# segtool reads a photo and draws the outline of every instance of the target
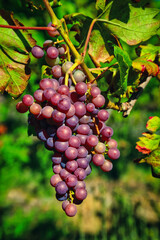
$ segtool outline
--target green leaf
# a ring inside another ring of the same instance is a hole
[[[16,97],[22,94],[26,87],[28,81],[30,77],[30,70],[28,66],[30,57],[29,58],[29,53],[32,46],[36,45],[36,42],[27,31],[14,30],[5,28],[1,28],[0,31],[0,92],[4,93],[4,91],[8,92],[11,96]],[[0,12],[0,18],[1,24],[8,25],[14,25],[18,26],[22,24],[13,18],[13,14],[2,10]]]
[[[148,60],[150,60],[154,61],[156,56],[160,54],[160,46],[157,46],[150,44],[146,45],[140,45],[139,47],[141,50],[140,56],[146,56],[144,57]]]
[[[106,0],[96,0],[96,10],[97,8],[99,15],[102,11],[103,12],[104,9],[106,5]]]
[[[155,132],[160,129],[160,118],[157,116],[153,116],[155,117],[150,117],[150,118],[147,123],[146,126],[146,128],[150,131]]]
[[[129,45],[135,45],[147,40],[158,33],[158,29],[160,28],[160,20],[158,15],[160,11],[158,10],[160,9],[152,8],[143,8],[141,7],[137,8],[130,4],[128,0],[121,1],[117,0],[113,0],[115,1],[111,1],[111,3],[106,6],[106,8],[103,13],[98,17],[102,21],[106,21],[105,25],[107,29],[108,29],[115,35],[119,38],[120,38],[124,41]]]
[[[127,86],[129,71],[132,64],[132,62],[127,52],[126,52],[120,48],[116,46],[114,48],[114,54],[117,60],[119,65],[120,77],[120,88],[122,89],[122,93],[123,92],[127,90]]]
[[[138,138],[141,140],[137,142],[136,148],[138,151],[143,153],[144,154],[148,154],[152,152],[153,150],[157,149],[160,143],[160,136],[159,139],[151,139],[150,137],[146,136],[147,137],[142,137]]]

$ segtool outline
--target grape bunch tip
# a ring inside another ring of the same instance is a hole
[[[66,55],[66,45],[62,44],[54,45],[53,40],[46,40],[41,48],[38,44],[32,48],[31,52],[34,57],[38,59],[45,56],[46,63],[51,69],[50,77],[41,79],[39,83],[39,88],[35,91],[33,97],[29,94],[24,95],[21,101],[17,103],[16,108],[18,112],[23,113],[29,111],[28,124],[33,126],[36,132],[37,138],[43,142],[46,149],[53,152],[52,161],[53,175],[50,180],[50,184],[55,188],[57,200],[62,201],[62,208],[65,212],[67,216],[72,217],[76,215],[77,211],[76,205],[82,203],[87,196],[85,180],[87,176],[91,174],[91,162],[105,172],[111,171],[113,167],[112,160],[120,158],[120,152],[117,147],[117,142],[112,138],[113,134],[113,129],[105,124],[109,117],[108,111],[102,108],[105,103],[105,99],[98,87],[87,82],[85,73],[81,69],[77,68],[73,71],[73,78],[77,84],[72,87],[72,79],[68,78],[68,86],[65,85],[65,74],[73,65],[73,61],[65,61]],[[59,36],[58,31],[53,27],[53,31],[47,31],[51,37]],[[48,26],[52,26],[50,22]]]

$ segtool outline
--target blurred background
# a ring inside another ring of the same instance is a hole
[[[114,129],[114,137],[118,142],[119,148],[121,152],[121,156],[119,160],[115,160],[113,170],[108,173],[104,173],[97,168],[93,166],[92,173],[86,180],[88,195],[87,199],[78,207],[78,214],[73,218],[68,218],[61,208],[61,202],[57,201],[55,197],[55,190],[50,185],[50,179],[53,174],[51,159],[52,153],[44,148],[43,144],[33,136],[28,137],[27,120],[27,114],[19,114],[15,109],[16,104],[22,97],[25,93],[32,93],[37,89],[41,74],[40,67],[44,60],[36,60],[31,57],[31,63],[32,75],[27,88],[23,95],[19,99],[14,100],[6,94],[0,96],[0,239],[3,240],[56,240],[67,240],[65,239],[87,240],[91,239],[96,240],[102,239],[103,240],[160,240],[160,180],[152,177],[150,166],[145,164],[137,165],[132,161],[140,156],[135,148],[136,142],[143,132],[146,131],[145,126],[149,116],[159,115],[160,111],[160,89],[158,80],[153,78],[145,89],[128,118],[123,118],[121,113],[114,111],[110,111],[110,118],[107,124]],[[11,0],[1,0],[0,7],[15,12],[14,16],[26,26],[46,26],[50,20],[46,12],[25,10],[20,0],[15,2]],[[94,7],[95,1],[87,0],[81,0],[69,1],[62,0],[63,6],[55,11],[60,19],[65,14],[76,12],[81,12],[91,17],[95,17]],[[37,41],[38,45],[42,46],[44,41],[50,37],[44,32],[40,31],[32,31],[32,35]],[[155,7],[160,7],[160,2],[158,1],[150,1],[150,6]],[[153,38],[151,43],[157,43],[157,39]]]

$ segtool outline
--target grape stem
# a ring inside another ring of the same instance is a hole
[[[44,3],[49,14],[51,18],[51,20],[53,24],[59,32],[62,37],[70,49],[76,60],[77,61],[79,62],[82,68],[87,76],[89,80],[93,80],[95,78],[89,70],[87,66],[84,62],[83,58],[78,52],[70,40],[67,33],[64,29],[62,25],[62,21],[57,18],[55,14],[48,1],[49,0],[43,0]]]

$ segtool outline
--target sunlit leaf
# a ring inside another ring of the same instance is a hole
[[[16,97],[22,94],[25,89],[27,85],[28,80],[30,76],[30,70],[28,66],[30,57],[29,56],[30,49],[37,43],[28,32],[23,30],[16,30],[1,28],[0,31],[0,92],[4,93],[4,91],[8,92],[11,96]],[[5,11],[0,11],[1,16],[0,18],[1,24],[8,25],[14,25],[18,26],[22,24],[13,18],[13,14]]]

